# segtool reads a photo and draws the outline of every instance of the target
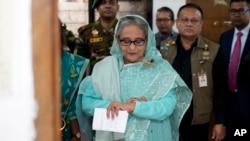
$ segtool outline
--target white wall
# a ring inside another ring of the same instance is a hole
[[[88,23],[88,0],[71,0],[72,2],[66,2],[70,0],[59,0],[59,6],[58,4],[59,10],[59,16],[63,22],[67,24],[67,28],[77,35],[77,30],[80,26],[85,25]],[[156,32],[158,31],[155,23],[156,13],[157,9],[163,6],[167,6],[171,8],[174,12],[176,18],[176,14],[180,6],[184,5],[186,2],[186,0],[153,0],[153,31]],[[123,1],[120,1],[119,4],[123,6],[119,8],[121,9],[118,13],[118,18],[122,15],[128,14],[131,10],[133,14],[139,14],[132,10],[138,10],[142,9],[138,7],[138,5],[128,5],[128,2]],[[174,25],[174,30],[177,31],[176,27]],[[132,1],[129,2],[131,4]],[[136,4],[136,2],[132,3]],[[133,8],[137,6],[137,8]],[[98,16],[95,17],[98,18]]]
[[[77,37],[77,33],[78,35],[77,29],[81,26],[88,24],[89,19],[88,18],[88,3],[82,1],[82,0],[79,2],[66,2],[62,0],[58,4],[58,16],[60,17],[61,21],[67,25],[67,29],[71,30]]]
[[[59,11],[59,16],[62,21],[63,22],[67,25],[67,29],[71,30],[77,37],[78,35],[77,29],[81,26],[86,25],[87,25],[89,20],[88,13],[88,0],[59,0],[58,6],[59,8],[58,13]],[[132,1],[119,1],[120,8],[118,14],[117,12],[117,17],[118,19],[123,16],[129,14],[133,14],[144,15],[144,5],[142,5],[140,1],[134,1],[130,0]],[[95,9],[95,19],[97,20],[99,17],[99,15],[97,11]],[[69,1],[73,1],[74,2],[69,2]]]
[[[158,30],[156,26],[156,13],[157,9],[163,6],[166,6],[172,9],[175,15],[175,20],[176,18],[176,17],[179,7],[180,7],[186,3],[186,0],[153,0],[153,31],[154,33],[158,32]],[[174,30],[177,31],[175,24],[174,26]]]
[[[36,103],[34,98],[33,83],[32,57],[31,36],[31,0],[0,0],[0,68],[0,114],[1,112],[0,120],[0,141],[34,141],[36,133],[34,122],[37,112]]]

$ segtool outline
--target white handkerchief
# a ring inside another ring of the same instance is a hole
[[[119,113],[117,117],[116,117],[112,120],[111,118],[109,119],[108,120],[106,115],[107,109],[101,108],[95,108],[93,120],[93,130],[111,131],[114,132],[124,133],[126,128],[128,116],[128,112],[126,111],[119,111]]]

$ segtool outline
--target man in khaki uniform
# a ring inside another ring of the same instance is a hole
[[[90,59],[90,70],[88,74],[91,74],[94,64],[110,54],[110,48],[112,45],[113,40],[114,36],[114,29],[117,22],[118,21],[116,17],[117,13],[119,9],[118,0],[94,0],[92,7],[92,8],[96,8],[98,12],[100,17],[99,18],[96,22],[88,24],[83,26],[78,29],[79,37],[82,41],[83,45],[76,48],[75,53],[81,56],[83,56]]]
[[[170,39],[162,43],[162,47],[160,51],[165,59],[169,61],[185,82],[193,92],[193,99],[191,105],[185,114],[181,122],[179,130],[180,132],[180,141],[208,141],[208,137],[209,129],[209,124],[212,110],[213,106],[213,88],[212,69],[214,60],[218,51],[219,45],[205,38],[200,36],[201,31],[203,22],[203,11],[198,5],[189,3],[185,5],[180,8],[177,15],[177,19],[176,23],[179,34],[176,38]],[[221,125],[215,125],[212,139],[219,140],[224,137],[224,127]]]

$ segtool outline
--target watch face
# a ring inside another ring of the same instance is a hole
[[[80,138],[81,134],[80,136],[80,132],[79,132],[74,135],[78,138]]]

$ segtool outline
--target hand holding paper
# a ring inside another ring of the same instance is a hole
[[[126,128],[128,117],[128,112],[126,111],[119,111],[117,117],[116,115],[114,119],[109,118],[108,120],[107,115],[107,109],[101,108],[95,108],[93,122],[93,130],[97,130],[108,131],[124,133]]]

